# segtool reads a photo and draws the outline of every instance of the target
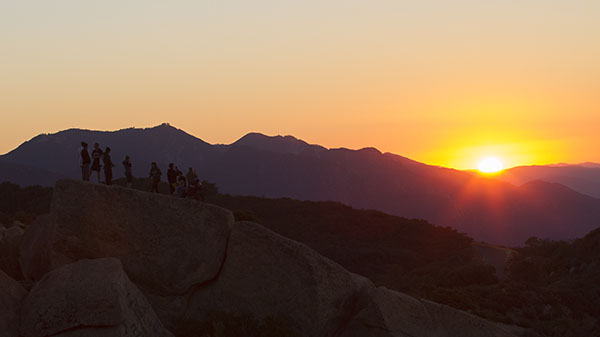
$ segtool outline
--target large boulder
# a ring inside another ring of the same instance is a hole
[[[23,300],[27,294],[27,291],[16,281],[1,270],[0,271],[0,337],[15,337],[19,336],[19,321],[21,305]]]
[[[360,276],[353,274],[304,245],[281,236],[257,224],[246,222],[239,222],[233,227],[228,247],[226,261],[220,274],[214,282],[197,290],[190,299],[186,319],[191,322],[201,322],[212,312],[226,312],[232,315],[248,315],[260,320],[277,320],[302,336],[333,336],[357,312],[366,304],[374,287],[371,282]]]
[[[444,336],[454,337],[516,337],[502,326],[493,323],[463,311],[455,309],[451,307],[426,300],[421,300],[432,316],[433,320],[447,333]]]
[[[115,257],[120,259],[129,277],[137,284],[157,294],[166,295],[186,293],[193,286],[215,278],[222,264],[231,227],[234,220],[230,211],[215,206],[168,196],[143,192],[116,186],[108,186],[70,180],[58,181],[54,189],[50,215],[33,224],[27,232],[22,249],[22,263],[26,276],[35,280],[48,271],[83,258]]]
[[[83,260],[64,266],[45,275],[43,279],[34,286],[24,301],[21,313],[20,333],[24,337],[66,336],[109,337],[172,337],[171,333],[164,328],[144,296],[127,277],[119,260],[114,258],[103,258],[92,260]]]
[[[55,223],[49,214],[38,216],[35,220],[29,227],[23,237],[20,248],[20,263],[24,277],[29,280],[38,281],[50,270],[55,269],[52,265],[52,240],[54,236],[55,228]],[[55,264],[59,266],[70,261],[58,262]]]
[[[352,320],[345,329],[341,337],[404,337],[408,336],[421,337],[516,337],[502,327],[462,311],[424,300],[420,300],[401,293],[381,287],[374,292],[370,303],[358,314]]]
[[[22,280],[23,276],[19,261],[20,257],[20,246],[24,233],[23,229],[19,226],[12,226],[4,231],[2,238],[0,240],[0,268],[12,278],[16,280]]]
[[[26,226],[23,222],[16,220],[14,221],[13,221],[10,227],[15,227],[15,226],[20,228],[24,230],[27,228],[27,224]]]
[[[7,230],[7,229],[4,225],[0,224],[0,240],[2,240],[4,236],[4,234]]]

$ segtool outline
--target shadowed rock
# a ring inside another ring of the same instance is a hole
[[[16,281],[8,276],[7,274],[0,270],[0,337],[15,337],[19,336],[19,314],[22,302],[28,292]]]
[[[405,337],[409,336],[428,337],[516,337],[501,327],[485,320],[469,314],[449,307],[424,300],[420,300],[401,293],[380,287],[373,294],[371,302],[350,322],[341,337],[361,337],[365,336],[378,337]]]
[[[203,316],[210,311],[222,311],[237,315],[251,315],[259,319],[272,318],[279,319],[304,336],[332,336],[362,306],[368,301],[369,293],[374,287],[367,279],[351,273],[304,245],[281,236],[257,224],[246,222],[239,222],[233,227],[228,248],[226,261],[220,274],[216,281],[208,286],[200,288],[191,298],[187,318],[193,321],[201,321]]]
[[[12,278],[16,280],[22,280],[23,276],[19,261],[20,251],[20,246],[24,233],[23,229],[19,226],[13,226],[5,230],[0,240],[0,268]]]
[[[20,263],[24,277],[30,280],[38,281],[49,271],[53,269],[51,256],[52,252],[51,245],[54,234],[55,227],[55,223],[49,215],[41,215],[36,218],[26,231],[20,246]]]
[[[23,303],[20,329],[23,337],[67,336],[81,336],[96,337],[100,336],[155,337],[173,337],[170,333],[164,328],[144,296],[127,277],[119,260],[111,258],[83,260],[64,266],[49,273],[33,288]]]
[[[457,310],[446,305],[436,303],[426,300],[421,300],[432,316],[433,320],[447,333],[444,336],[454,337],[515,337],[502,327],[479,317],[472,315],[463,311]]]
[[[117,322],[136,322],[131,327],[154,326],[154,317],[139,316],[148,310],[159,317],[165,327],[183,336],[196,336],[208,326],[212,326],[211,315],[219,312],[236,317],[249,317],[265,322],[276,322],[301,336],[321,337],[340,336],[372,336],[391,337],[402,336],[445,337],[455,336],[514,337],[499,326],[460,311],[382,288],[376,289],[370,281],[348,271],[304,245],[281,236],[257,224],[246,222],[233,223],[233,216],[229,211],[199,202],[116,187],[111,187],[76,181],[61,181],[56,186],[49,215],[38,218],[27,230],[21,245],[21,260],[26,277],[36,280],[42,279],[31,291],[21,323],[23,337],[66,336],[130,336],[127,326]],[[92,267],[89,260],[71,263],[80,259],[115,257],[119,259],[127,276],[109,259],[108,266]],[[127,275],[145,295],[144,301],[124,302],[115,298],[133,298],[122,294],[139,293],[129,282]],[[85,270],[94,269],[78,274],[70,269]],[[123,308],[147,308],[142,310],[119,310]],[[94,289],[90,293],[83,291],[85,287]]]
[[[193,285],[202,283],[215,277],[222,263],[233,218],[231,212],[218,207],[189,200],[184,200],[163,195],[152,194],[114,186],[110,187],[82,182],[65,180],[57,183],[52,200],[50,217],[33,226],[26,234],[22,263],[28,277],[36,278],[61,265],[84,258],[115,257],[120,259],[131,280],[157,293],[170,294],[183,294]],[[44,268],[43,254],[48,255],[50,259]]]

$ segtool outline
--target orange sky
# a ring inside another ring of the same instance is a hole
[[[201,1],[92,1],[6,1],[0,4],[0,153],[5,153],[41,132],[53,132],[72,127],[112,130],[133,126],[146,127],[168,122],[211,143],[231,143],[251,130],[273,135],[288,134],[329,147],[359,148],[371,146],[427,163],[464,169],[475,167],[482,156],[497,155],[507,166],[564,162],[600,161],[600,1],[433,1]]]

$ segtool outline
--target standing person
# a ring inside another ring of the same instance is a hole
[[[152,187],[151,192],[154,192],[159,193],[158,188],[158,186],[160,182],[162,173],[158,166],[157,166],[156,162],[152,162],[151,166],[150,175],[151,179],[152,177]]]
[[[181,176],[178,179],[178,184],[176,188],[175,196],[182,198],[185,198],[187,193],[185,177]]]
[[[131,156],[127,155],[126,156],[123,162],[122,161],[123,167],[124,165],[126,179],[127,183],[127,187],[129,187],[129,189],[132,185],[133,176],[132,175],[132,166],[131,162],[130,157]]]
[[[205,199],[202,187],[202,185],[199,180],[200,179],[196,179],[196,180],[192,182],[188,182],[189,186],[187,192],[187,196],[188,198],[192,198],[196,200],[201,200],[199,201],[205,202]]]
[[[88,152],[88,144],[82,140],[81,144],[82,148],[80,152],[80,164],[82,171],[82,177],[83,181],[89,181],[91,160],[90,156]]]
[[[176,189],[177,184],[178,170],[174,168],[174,164],[170,162],[167,174],[168,182],[171,196],[172,195],[173,195]]]
[[[100,148],[98,143],[94,143],[94,149],[92,152],[92,160],[91,171],[97,171],[97,175],[98,179],[97,182],[100,183],[100,175],[101,167],[100,160],[103,154],[102,150]]]
[[[112,169],[115,165],[112,162],[110,154],[111,150],[110,147],[106,147],[103,157],[104,171],[106,183],[107,185],[111,185],[112,183]]]
[[[198,176],[195,171],[191,166],[186,174],[187,182],[191,184],[193,182],[198,178]]]

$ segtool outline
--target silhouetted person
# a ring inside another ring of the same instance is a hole
[[[195,171],[192,167],[190,167],[186,175],[186,176],[188,183],[191,183],[195,181],[198,177],[198,176]]]
[[[125,171],[126,180],[127,184],[127,187],[131,187],[132,185],[133,176],[132,175],[132,162],[131,164],[130,156],[127,155],[122,163],[124,167]]]
[[[82,177],[83,181],[89,181],[91,160],[90,156],[88,152],[88,144],[82,140],[81,144],[82,148],[80,152],[80,164],[82,172]]]
[[[103,157],[104,171],[106,183],[107,185],[111,185],[112,183],[112,169],[115,165],[112,162],[112,160],[110,154],[111,150],[110,147],[106,147]]]
[[[151,179],[152,177],[152,187],[151,192],[159,192],[158,189],[159,184],[161,180],[161,177],[162,173],[158,166],[157,166],[156,162],[152,162],[151,166],[150,175]]]
[[[98,179],[97,182],[100,183],[100,175],[101,167],[100,161],[103,154],[102,150],[100,148],[98,143],[94,143],[94,150],[92,151],[91,158],[92,156],[91,172],[96,171]]]
[[[189,184],[187,192],[187,197],[202,201],[203,203],[205,200],[202,185],[199,180],[200,179],[196,179],[192,182],[188,182]]]
[[[185,198],[186,196],[187,189],[186,188],[186,182],[184,177],[182,175],[180,178],[179,176],[178,182],[175,193],[175,196],[182,198]]]
[[[170,191],[170,194],[173,195],[176,189],[177,184],[178,170],[175,168],[173,163],[170,163],[169,166],[167,173],[167,177]]]

